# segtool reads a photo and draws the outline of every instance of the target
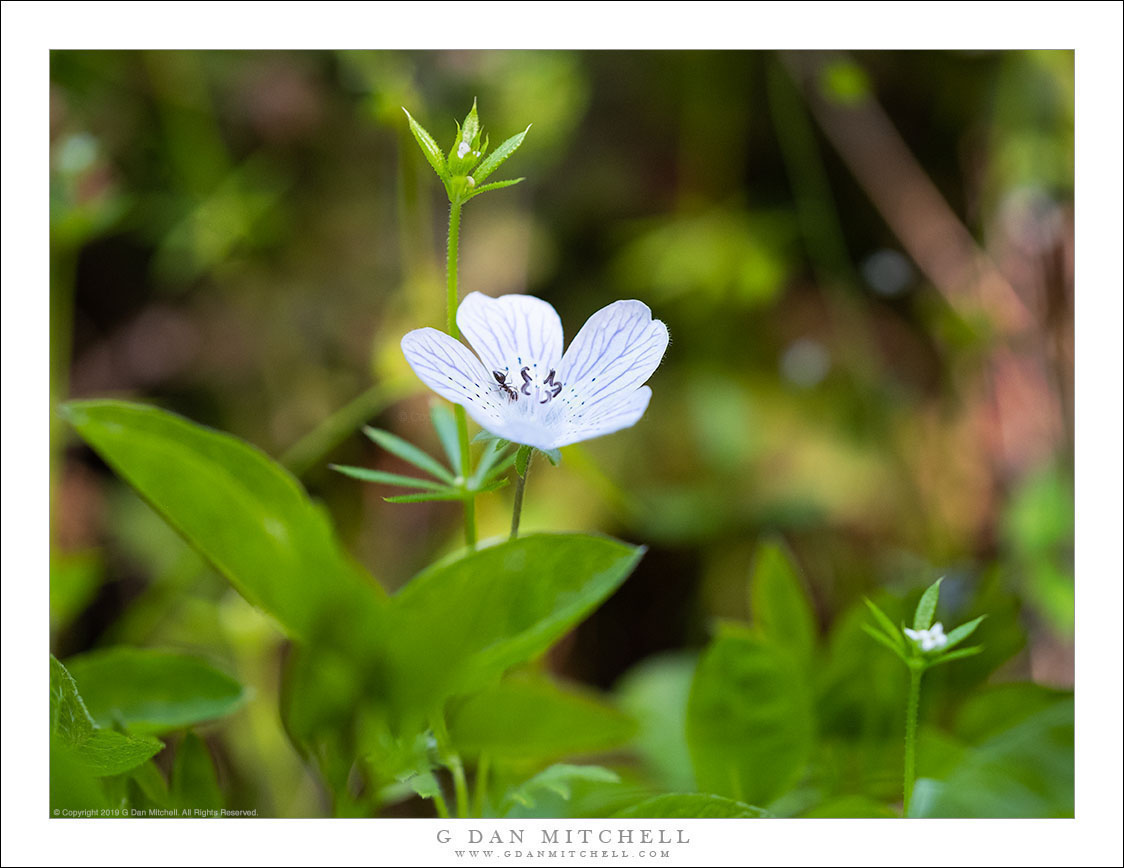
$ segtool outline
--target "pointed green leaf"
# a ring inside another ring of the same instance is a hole
[[[530,808],[535,806],[541,792],[552,792],[566,800],[570,799],[572,791],[571,784],[576,781],[584,781],[598,783],[620,783],[620,777],[614,771],[598,766],[588,765],[556,764],[547,768],[507,794],[507,804],[514,803]]]
[[[231,714],[243,705],[248,695],[237,681],[195,657],[180,653],[128,647],[115,647],[81,655],[68,661],[71,673],[91,715],[98,725],[105,727],[123,723],[133,733],[158,733],[212,720]]]
[[[955,628],[947,634],[947,641],[944,647],[945,650],[949,650],[970,636],[987,616],[982,615]]]
[[[290,636],[303,638],[321,633],[335,640],[367,643],[380,634],[375,623],[381,614],[382,592],[340,546],[323,508],[313,504],[294,477],[257,449],[232,436],[206,428],[154,407],[115,401],[83,401],[65,405],[62,411],[87,443],[250,601],[274,616]],[[342,618],[355,629],[341,629]]]
[[[439,782],[432,772],[427,771],[419,774],[412,775],[405,780],[405,783],[419,796],[424,799],[432,799],[441,794],[441,790]]]
[[[188,731],[176,749],[171,782],[171,794],[173,806],[183,811],[206,810],[218,810],[224,808],[224,800],[211,755],[204,741],[193,732]]]
[[[417,576],[392,598],[392,634],[387,644],[393,659],[387,689],[401,715],[424,719],[449,696],[470,694],[492,681],[508,669],[540,654],[611,594],[629,576],[644,550],[607,538],[575,534],[531,534],[445,559]]]
[[[477,138],[480,132],[480,127],[477,109],[477,102],[475,98],[472,107],[466,116],[463,124],[458,127],[458,142],[464,142],[472,145]]]
[[[432,423],[451,466],[458,477],[465,472],[461,465],[461,457],[456,420],[453,411],[444,403],[433,402],[430,407],[430,415]]]
[[[937,657],[928,664],[933,666],[977,655],[983,651],[983,645],[977,645],[955,650]]]
[[[929,629],[933,622],[939,596],[940,585],[943,579],[939,578],[927,588],[920,599],[915,612],[913,629],[918,631]]]
[[[807,681],[790,654],[754,637],[727,633],[714,639],[703,654],[695,675],[688,704],[687,735],[699,790],[753,804],[767,804],[787,791],[799,778],[811,754],[815,724]]]
[[[407,117],[411,131],[427,160],[438,176],[444,181],[448,179],[445,158],[432,136],[419,124],[413,118],[403,106],[403,110]]]
[[[479,185],[505,162],[518,148],[522,143],[531,126],[529,125],[525,130],[507,139],[490,154],[485,156],[473,174],[474,178]]]
[[[486,480],[496,475],[492,468],[503,454],[505,448],[499,440],[492,440],[486,445],[479,462],[468,483],[469,489],[474,489]],[[514,462],[514,455],[510,455],[511,459]]]
[[[474,756],[483,753],[492,758],[543,761],[603,751],[623,745],[633,734],[636,726],[630,718],[591,691],[555,682],[541,675],[520,675],[508,678],[453,705],[449,712],[449,730],[452,743],[462,755]]]
[[[443,491],[449,489],[446,485],[427,479],[422,479],[360,467],[331,464],[330,468],[347,476],[363,481],[400,487],[417,488],[435,491]]]
[[[812,605],[791,554],[780,540],[766,540],[758,546],[749,587],[750,612],[753,626],[768,642],[791,651],[802,665],[810,664],[815,648],[817,630]]]
[[[376,444],[405,461],[441,480],[451,485],[455,484],[455,476],[448,469],[427,453],[398,436],[386,431],[367,426],[362,431]]]
[[[383,500],[388,503],[403,504],[442,501],[455,501],[464,500],[467,495],[463,489],[453,488],[445,488],[435,491],[383,497]]]
[[[509,187],[520,183],[526,179],[521,177],[515,179],[487,184],[473,189],[465,198],[466,201],[482,193]]]
[[[863,631],[873,639],[884,646],[904,661],[907,659],[900,646],[895,643],[881,632],[869,624],[862,624],[861,627]]]
[[[613,819],[728,819],[772,818],[772,814],[764,809],[716,795],[697,793],[670,793],[647,799],[614,814]]]
[[[864,598],[864,602],[885,634],[886,638],[898,648],[899,656],[901,656],[901,652],[905,647],[905,638],[902,632],[884,612],[874,602],[867,598]]]

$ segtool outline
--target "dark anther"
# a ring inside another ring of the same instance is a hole
[[[524,384],[521,390],[524,395],[530,395],[530,390],[532,379],[529,373],[529,367],[526,366],[521,369],[521,375],[524,381]]]

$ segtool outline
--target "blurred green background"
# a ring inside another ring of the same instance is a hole
[[[445,146],[475,97],[493,143],[534,124],[523,146],[498,175],[526,180],[466,207],[461,242],[461,292],[532,292],[556,305],[570,338],[593,311],[618,298],[642,298],[673,336],[646,417],[634,429],[565,450],[561,468],[538,467],[529,484],[524,528],[601,531],[651,548],[635,573],[609,602],[550,654],[549,668],[580,683],[618,692],[648,725],[636,751],[666,765],[656,776],[691,787],[674,725],[694,656],[718,619],[745,619],[753,550],[764,534],[784,537],[806,577],[825,651],[819,678],[821,762],[846,784],[822,788],[841,797],[894,791],[905,674],[858,630],[864,593],[902,611],[925,585],[944,574],[942,613],[954,624],[986,611],[982,656],[934,671],[923,708],[934,775],[995,730],[995,715],[1030,713],[1073,684],[1073,52],[180,52],[51,52],[51,405],[70,397],[119,396],[155,403],[248,440],[284,462],[330,510],[349,548],[391,590],[461,539],[457,504],[386,505],[386,491],[330,472],[329,462],[405,470],[358,433],[369,422],[436,451],[426,391],[407,368],[397,342],[409,328],[443,324],[445,196],[408,132],[403,105]],[[52,416],[51,650],[61,658],[116,644],[188,649],[236,676],[256,697],[223,723],[202,731],[229,806],[288,816],[324,813],[324,792],[286,740],[276,706],[284,641],[272,623],[242,600]],[[510,489],[479,501],[482,537],[502,535],[510,520]]]

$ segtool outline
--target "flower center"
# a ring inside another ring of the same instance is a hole
[[[551,369],[545,379],[533,372],[531,366],[523,366],[519,372],[522,382],[509,383],[507,371],[492,371],[498,387],[507,397],[510,402],[518,402],[521,398],[530,403],[543,405],[548,404],[561,393],[564,384],[556,380],[556,371]]]

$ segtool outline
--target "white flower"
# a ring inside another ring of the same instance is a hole
[[[923,652],[939,649],[947,645],[948,637],[944,634],[942,622],[936,622],[929,629],[917,631],[904,627],[905,634],[912,640],[917,643]]]
[[[449,335],[430,327],[410,331],[402,340],[402,349],[410,366],[424,383],[441,396],[463,407],[476,423],[498,437],[547,451],[630,427],[640,419],[648,406],[652,391],[644,384],[659,365],[669,341],[665,323],[652,319],[648,306],[637,300],[616,301],[592,315],[562,355],[563,333],[560,317],[550,304],[533,296],[512,294],[495,298],[471,292],[457,310],[457,326],[477,355]]]

